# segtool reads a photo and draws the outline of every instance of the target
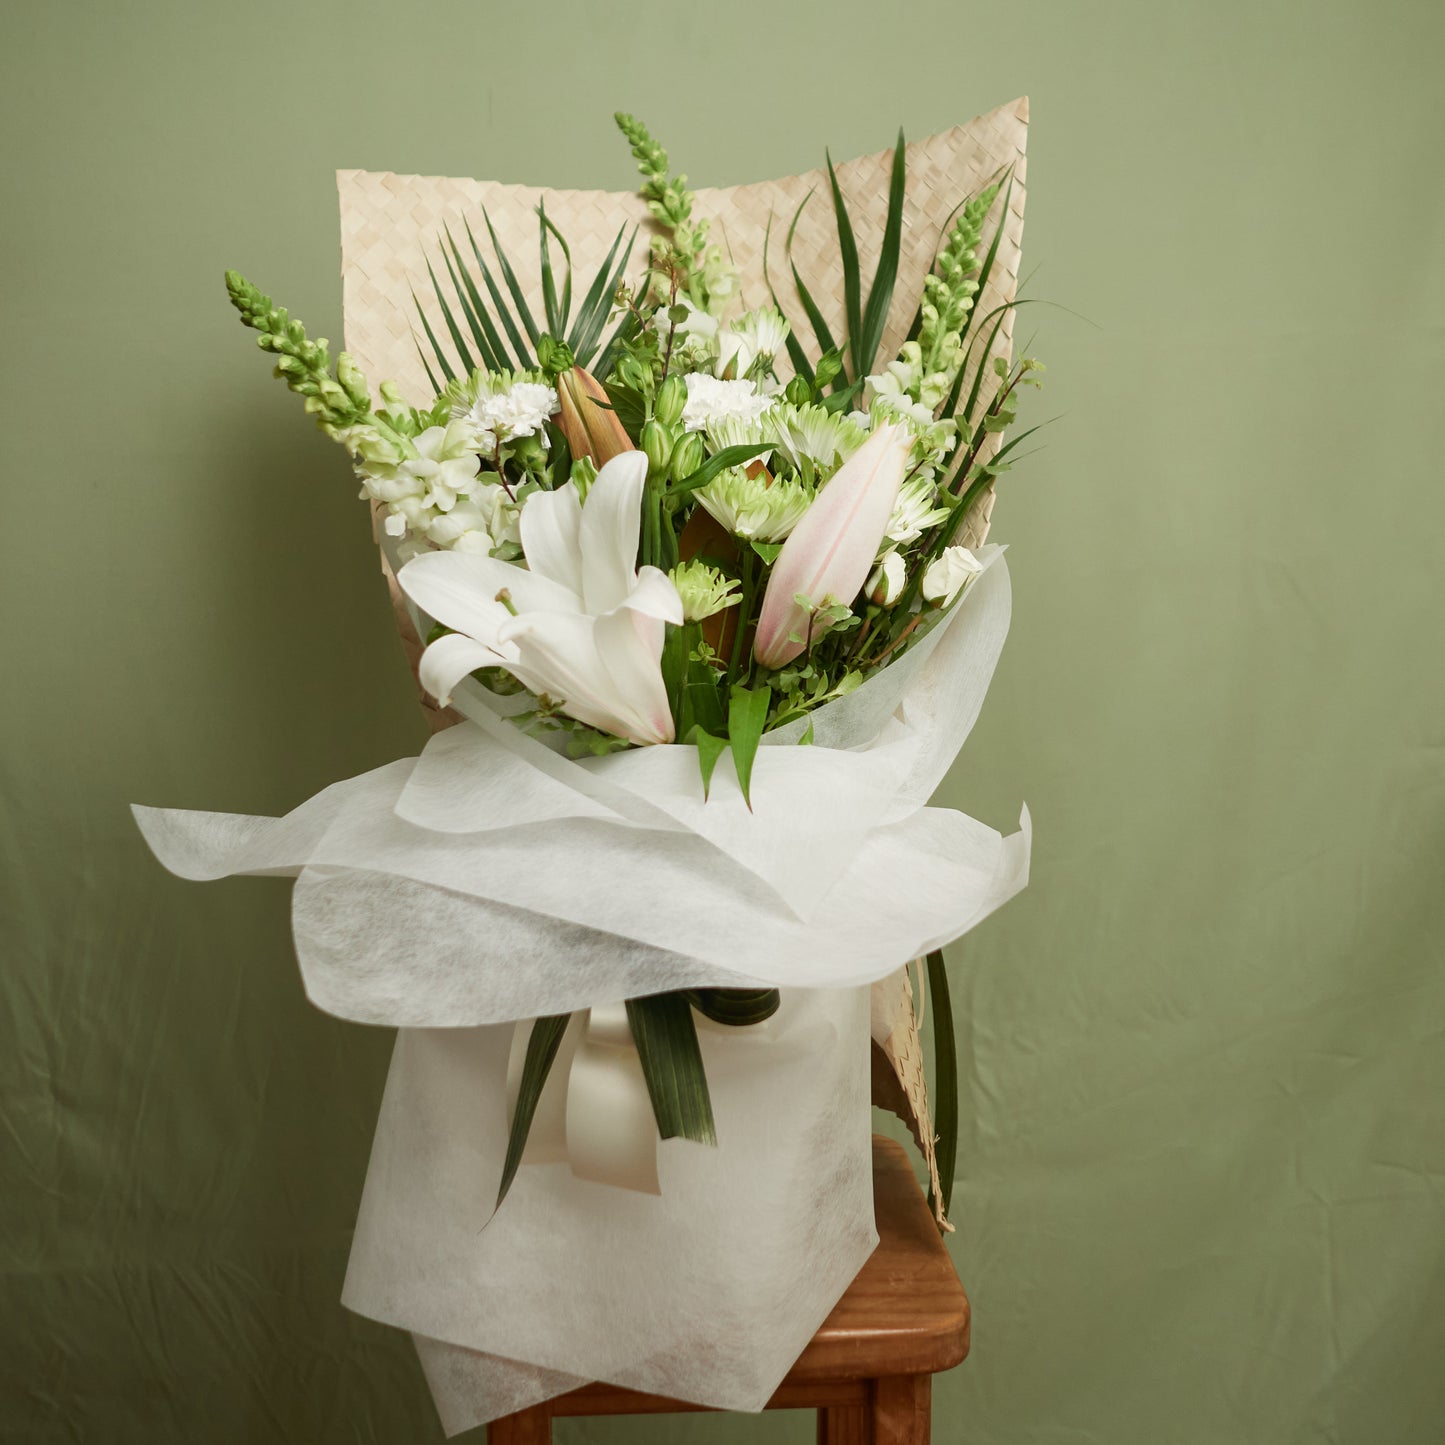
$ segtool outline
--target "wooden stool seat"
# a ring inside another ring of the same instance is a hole
[[[932,1375],[958,1365],[968,1353],[970,1328],[970,1306],[902,1147],[877,1135],[873,1139],[875,1206],[879,1245],[795,1363],[766,1409],[817,1409],[819,1445],[927,1445],[930,1435]],[[561,1417],[688,1412],[704,1407],[604,1384],[585,1386],[488,1425],[488,1445],[540,1445],[551,1440],[551,1419]]]

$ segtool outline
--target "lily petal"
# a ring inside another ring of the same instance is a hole
[[[782,546],[767,585],[754,642],[754,656],[766,667],[781,667],[800,653],[804,644],[791,638],[806,636],[810,616],[795,600],[800,594],[816,607],[828,597],[851,606],[867,579],[892,514],[905,469],[911,439],[903,426],[892,423],[881,425],[824,486]]]
[[[659,569],[649,566],[638,569],[636,585],[619,606],[678,626],[684,621],[681,596],[671,578]]]
[[[520,539],[529,570],[561,584],[579,598],[583,592],[583,555],[580,534],[583,510],[577,487],[569,482],[556,491],[536,491],[525,501],[520,518]]]
[[[418,669],[418,679],[422,687],[444,707],[449,703],[452,691],[460,680],[478,668],[507,665],[508,659],[501,653],[461,633],[453,632],[439,638],[424,650]]]
[[[397,573],[398,584],[421,610],[442,624],[491,645],[499,629],[512,615],[496,598],[504,589],[510,593],[517,611],[578,613],[581,607],[578,598],[559,583],[490,556],[450,551],[423,554],[406,563]]]
[[[579,534],[582,574],[581,593],[586,611],[596,616],[611,611],[624,602],[634,588],[641,521],[641,505],[648,465],[645,453],[635,450],[618,455],[600,469],[583,506]]]

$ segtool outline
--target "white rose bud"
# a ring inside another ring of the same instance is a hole
[[[896,549],[891,549],[879,560],[865,587],[869,600],[880,606],[891,607],[899,600],[906,582],[906,569],[903,558]]]
[[[921,588],[923,598],[941,607],[949,605],[975,576],[982,572],[983,566],[971,550],[962,546],[950,546],[929,566],[924,575]]]

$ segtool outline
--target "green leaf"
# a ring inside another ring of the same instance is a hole
[[[691,1008],[685,993],[672,993],[627,1000],[626,1008],[661,1139],[680,1137],[712,1145],[718,1143],[708,1087]]]
[[[894,289],[900,257],[906,162],[904,134],[900,131],[893,159],[884,237],[855,352],[855,377],[863,377],[871,371],[882,337]]]
[[[444,225],[444,233],[454,261],[456,274],[460,276],[469,297],[471,313],[475,315],[486,341],[486,348],[490,353],[489,365],[496,369],[511,369],[522,362],[513,363],[509,356],[469,270],[466,266],[459,248],[448,227]],[[479,348],[483,337],[478,337]]]
[[[516,308],[516,313],[534,348],[540,334],[526,301],[524,292],[490,221],[489,216],[484,207],[483,216],[502,275]]]
[[[444,293],[440,286],[429,257],[426,262],[429,276],[448,331],[458,354],[464,374],[470,374],[476,366]]]
[[[746,803],[751,811],[750,790],[752,770],[760,740],[765,727],[771,700],[771,689],[766,685],[749,690],[739,684],[732,688],[729,706],[729,737],[739,783]]]
[[[829,154],[826,159],[835,215],[835,219],[844,278],[845,311],[850,351],[854,364],[854,377],[865,375],[860,364],[860,338],[862,329],[861,306],[861,279],[856,242],[846,205]]]
[[[729,745],[728,739],[716,736],[695,724],[687,735],[687,741],[697,747],[698,751],[700,772],[704,788],[705,801],[709,795],[711,780],[718,761]]]
[[[742,444],[725,447],[706,460],[700,467],[669,489],[674,494],[690,492],[706,485],[723,471],[750,461],[772,448],[770,443],[758,444]]]
[[[760,1024],[777,1012],[781,1002],[779,990],[775,988],[705,988],[691,991],[688,996],[694,1007],[711,1021],[730,1027],[744,1027]]]
[[[943,1212],[946,1218],[950,1206],[956,1168],[959,1110],[959,1088],[955,1033],[947,973],[942,952],[935,950],[927,955],[926,968],[931,1001],[935,1062],[934,1120],[936,1157],[942,1193]]]
[[[434,394],[439,394],[443,389],[432,371],[431,366],[426,353],[413,332],[413,339],[428,379]]]
[[[811,295],[795,265],[790,261],[795,287],[813,331],[821,352],[825,353],[838,349],[827,324]],[[835,388],[845,380],[841,373],[834,381]]]
[[[783,543],[766,543],[754,541],[750,543],[752,551],[757,555],[768,565],[773,565],[782,549]]]
[[[584,367],[591,358],[612,308],[612,301],[635,242],[636,232],[635,226],[614,269],[614,263],[628,228],[624,224],[619,230],[610,250],[584,297],[567,340],[579,362]]]
[[[539,1017],[534,1023],[528,1041],[497,1199],[497,1208],[503,1202],[513,1182],[522,1158],[539,1099],[554,1062],[570,1017],[570,1014]]]
[[[540,265],[547,329],[552,336],[562,339],[565,335],[571,305],[571,262],[570,249],[561,233],[547,217],[544,202],[538,205]],[[550,257],[548,234],[555,236],[563,251],[568,267],[559,304]]]
[[[483,366],[493,370],[500,369],[501,365],[491,345],[482,321],[485,311],[483,306],[479,315],[476,308],[481,306],[480,298],[465,268],[455,265],[446,247],[442,245],[441,253],[454,292],[480,354]]]
[[[771,211],[766,224],[762,259],[765,279],[773,305],[789,322],[785,343],[788,354],[796,374],[803,377],[811,387],[814,383],[814,371],[800,342],[795,334],[795,330],[781,305],[771,279],[768,261],[772,216]]]
[[[493,303],[493,308],[512,344],[519,368],[524,367],[530,349],[528,343],[523,337],[488,266],[470,226],[470,222],[464,218],[464,224],[477,266]]]
[[[456,375],[434,333],[428,319],[413,289],[411,293],[414,305],[435,358],[446,381],[454,380]]]

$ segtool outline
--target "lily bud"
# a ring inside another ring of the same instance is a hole
[[[601,384],[581,366],[575,366],[557,377],[557,390],[560,407],[557,423],[565,436],[573,457],[590,457],[600,467],[617,455],[636,449],[613,410]]]
[[[650,473],[655,476],[662,475],[666,472],[673,445],[673,441],[670,429],[655,419],[650,419],[643,426],[640,437],[641,447],[648,459]]]
[[[673,374],[664,381],[658,391],[654,405],[654,415],[658,421],[668,426],[674,426],[680,421],[687,398],[687,391],[685,381],[681,375]]]
[[[701,432],[685,432],[673,447],[669,464],[669,474],[673,482],[681,482],[702,466],[704,459],[704,445]]]
[[[802,652],[811,617],[798,598],[817,609],[834,600],[848,607],[856,599],[872,569],[899,491],[911,445],[911,434],[900,424],[883,423],[823,487],[787,538],[775,562],[766,588],[754,643],[754,655],[760,664],[771,669],[783,666]]]

